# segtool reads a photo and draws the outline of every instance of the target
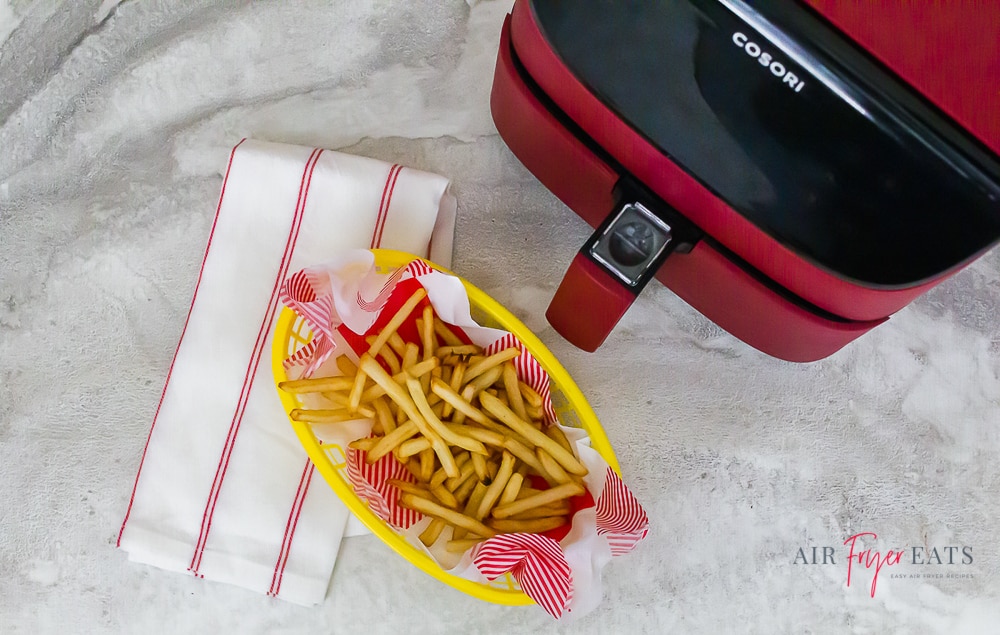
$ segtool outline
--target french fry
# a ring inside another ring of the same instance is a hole
[[[544,449],[539,447],[535,451],[536,456],[545,471],[553,480],[552,485],[567,483],[572,481],[573,479],[562,467],[558,462],[554,460],[548,452]]]
[[[484,428],[465,425],[446,424],[448,428],[462,435],[470,437],[479,441],[486,445],[502,449],[505,438],[501,433]]]
[[[421,341],[423,347],[422,354],[422,361],[435,356],[436,341],[433,325],[433,307],[429,304],[423,308],[422,320],[418,322]]]
[[[551,516],[565,516],[569,514],[571,507],[566,500],[559,503],[555,503],[538,507],[521,512],[510,517],[511,520],[519,519],[521,520],[532,519]]]
[[[481,423],[490,421],[488,416],[470,403],[470,400],[468,400],[454,390],[452,386],[442,381],[432,381],[430,387],[432,392],[440,397],[455,409],[474,421]]]
[[[515,472],[510,477],[498,502],[501,505],[512,502],[518,497],[523,481],[523,475]]]
[[[431,492],[426,487],[403,480],[399,479],[390,479],[386,482],[402,492],[404,492],[430,500],[432,496]]]
[[[368,437],[354,440],[348,444],[352,449],[367,451],[373,448],[380,438],[376,437]]]
[[[546,427],[543,432],[569,452],[573,452],[572,447],[568,439],[562,429],[557,425],[553,424]]]
[[[470,381],[481,375],[491,369],[499,366],[508,360],[512,359],[520,355],[521,351],[516,347],[510,347],[485,358],[478,362],[470,365],[466,373],[466,381]]]
[[[504,505],[497,506],[493,509],[492,516],[498,519],[507,519],[521,512],[537,507],[548,504],[582,494],[585,490],[583,486],[575,482],[563,484]]]
[[[430,488],[431,493],[444,505],[452,509],[457,509],[459,506],[459,502],[452,492],[442,485]]]
[[[302,421],[312,423],[337,423],[356,420],[360,418],[359,413],[354,413],[350,412],[345,408],[337,409],[294,409],[288,414],[293,421]]]
[[[513,472],[515,457],[508,452],[504,452],[497,472],[484,494],[474,515],[477,520],[482,520],[487,517],[502,494]]]
[[[503,520],[497,519],[493,519],[488,522],[488,525],[500,533],[540,533],[560,527],[568,523],[568,518],[565,516],[549,516],[540,518],[527,520],[519,520],[509,519]]]
[[[425,483],[430,481],[433,475],[434,470],[435,448],[429,447],[419,453],[420,465],[420,475],[418,480]]]
[[[446,525],[445,521],[438,518],[434,518],[427,527],[418,537],[425,546],[429,547],[435,543]]]
[[[419,433],[419,429],[413,421],[407,421],[391,432],[382,437],[375,447],[366,453],[366,462],[373,464],[391,451],[403,442]]]
[[[543,475],[545,474],[544,469],[533,452],[525,445],[513,438],[507,438],[504,444],[504,448],[513,454],[519,459],[536,472]]]
[[[398,357],[402,358],[405,350],[405,342],[399,334],[397,330],[391,334],[387,342],[390,347],[391,347]]]
[[[293,394],[300,394],[304,393],[349,390],[353,385],[354,379],[353,372],[351,377],[341,376],[287,380],[278,383],[278,388],[286,392]]]
[[[530,441],[535,445],[543,448],[570,473],[583,476],[588,473],[587,468],[569,451],[558,444],[539,430],[523,420],[491,395],[485,393],[480,395],[480,402],[484,409],[495,416],[503,423]]]
[[[392,432],[396,429],[396,423],[388,404],[383,397],[379,397],[372,401],[377,420],[381,423],[383,430],[383,434],[388,434]],[[361,407],[358,412],[362,412]]]
[[[386,344],[391,335],[396,332],[416,307],[426,296],[426,292],[423,287],[419,287],[404,303],[393,317],[389,321],[379,334],[370,347],[368,353],[373,356],[378,354],[382,346]]]
[[[434,502],[407,492],[401,492],[399,499],[399,504],[404,507],[434,518],[439,518],[456,527],[475,534],[479,536],[492,537],[498,533],[482,523],[467,515],[448,508]]]
[[[355,380],[352,386],[349,398],[348,409],[352,412],[357,412],[359,406],[361,402],[361,398],[364,391],[367,378],[367,374],[363,369],[367,362],[375,363],[371,356],[366,352],[361,358],[359,362],[359,369],[355,376]]]
[[[525,403],[519,389],[519,381],[516,368],[512,361],[508,361],[503,364],[503,373],[502,378],[506,394],[508,405],[513,412],[523,419],[530,420],[525,409]]]
[[[464,514],[479,523],[478,519],[472,518],[472,514],[477,510],[488,488],[483,482],[476,482],[465,504],[464,510]],[[455,530],[453,534],[454,539],[460,539],[465,537],[466,531],[471,531],[480,535],[487,535],[466,527],[458,526]]]
[[[460,467],[460,474],[456,477],[451,477],[444,481],[445,486],[451,491],[454,491],[468,479],[475,475],[475,467],[473,461],[470,460]],[[471,459],[472,454],[470,453],[469,455]]]
[[[399,452],[397,456],[401,458],[405,458],[419,454],[426,450],[431,449],[431,441],[425,437],[420,437],[415,439],[410,439],[404,442],[399,445]]]
[[[389,367],[391,373],[394,374],[401,372],[401,363],[399,358],[395,353],[391,345],[389,346],[383,346],[380,350],[378,354],[386,363]],[[366,340],[370,345],[375,342],[376,336],[369,336]]]
[[[519,389],[525,401],[531,406],[539,408],[543,406],[543,400],[540,394],[524,382],[519,382]]]
[[[489,478],[485,456],[480,454],[472,454],[472,464],[475,472],[478,478],[481,482],[486,482]]]

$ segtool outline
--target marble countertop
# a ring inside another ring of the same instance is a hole
[[[647,288],[602,348],[589,355],[563,341],[544,320],[545,307],[589,229],[528,173],[504,146],[490,119],[488,101],[499,31],[510,0],[411,0],[316,2],[43,2],[0,0],[0,477],[0,633],[285,633],[326,632],[501,633],[575,632],[596,633],[986,633],[1000,624],[1000,460],[1000,251],[994,250],[839,353],[813,364],[791,364],[769,358],[728,335],[658,284]],[[114,545],[150,423],[190,300],[229,149],[243,136],[338,149],[448,175],[459,204],[453,268],[511,309],[549,345],[588,396],[618,454],[624,477],[650,515],[650,535],[636,551],[607,565],[602,606],[570,626],[558,625],[538,609],[488,605],[444,586],[407,564],[370,535],[344,540],[324,604],[308,609],[244,590],[131,563]],[[872,595],[876,551],[882,566]]]

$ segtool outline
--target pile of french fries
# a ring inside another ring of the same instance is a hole
[[[291,414],[292,419],[316,424],[349,421],[362,417],[374,420],[372,436],[351,442],[350,447],[365,452],[365,460],[372,464],[391,453],[416,479],[389,481],[399,492],[398,504],[433,519],[419,538],[428,547],[442,538],[448,551],[461,554],[479,542],[502,533],[542,533],[569,523],[571,498],[585,493],[583,478],[588,472],[557,425],[544,425],[542,397],[518,378],[513,360],[521,353],[515,346],[486,356],[480,347],[466,344],[435,314],[422,287],[409,297],[379,333],[366,339],[370,347],[355,364],[344,355],[336,360],[341,376],[281,381],[279,388],[292,394],[319,393],[338,407],[330,409],[295,409]],[[398,330],[414,313],[420,342],[405,342]],[[540,476],[548,488],[531,488],[531,476]]]

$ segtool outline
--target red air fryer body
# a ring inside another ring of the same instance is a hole
[[[494,122],[509,148],[541,181],[596,230],[571,265],[546,314],[555,328],[578,347],[595,350],[644,286],[653,276],[733,335],[770,355],[793,361],[812,361],[832,354],[989,249],[1000,234],[1000,6],[966,8],[959,3],[863,3],[718,0],[664,0],[654,3],[620,0],[518,0],[503,29],[491,101]]]

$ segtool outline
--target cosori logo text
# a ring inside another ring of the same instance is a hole
[[[902,564],[918,566],[937,565],[970,565],[974,562],[972,546],[933,546],[927,545],[890,549],[884,552],[865,544],[876,542],[878,535],[873,532],[862,532],[849,537],[842,545],[847,548],[846,563],[847,586],[851,587],[852,575],[857,573],[858,569],[873,571],[870,588],[871,597],[875,596],[879,575],[884,567],[890,568]],[[799,547],[792,563],[796,565],[837,565],[837,550],[831,546]],[[891,574],[893,578],[925,577],[972,578],[972,573],[957,573],[950,569],[946,574],[936,568],[932,574],[928,572]]]

